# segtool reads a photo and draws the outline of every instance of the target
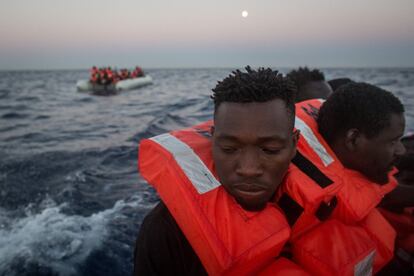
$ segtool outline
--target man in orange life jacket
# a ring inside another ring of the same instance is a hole
[[[344,167],[360,173],[375,185],[383,186],[389,182],[389,173],[405,153],[405,149],[401,141],[405,128],[404,107],[398,99],[389,92],[375,86],[363,83],[350,83],[341,87],[331,95],[321,107],[317,119],[319,132],[331,148]],[[399,184],[394,190],[386,194],[381,204],[385,205],[389,204],[393,205],[398,204],[408,206],[414,206],[414,188]],[[392,261],[389,266],[384,268],[382,272],[391,271],[395,268]]]
[[[400,140],[403,135],[405,127],[404,108],[400,101],[390,93],[372,85],[361,83],[351,83],[346,85],[336,93],[332,94],[321,107],[317,118],[319,132],[324,138],[336,154],[344,166],[360,172],[372,181],[381,185],[388,181],[388,173],[404,153],[405,149]]]
[[[276,190],[283,180],[291,160],[295,154],[298,132],[293,130],[295,110],[294,101],[296,90],[293,84],[286,78],[271,69],[260,69],[256,71],[246,66],[247,72],[236,71],[223,80],[213,89],[214,110],[214,126],[211,132],[212,146],[212,156],[217,176],[227,193],[231,195],[242,209],[255,213],[261,213],[272,201]],[[134,269],[135,275],[206,275],[206,269],[201,263],[199,258],[163,202],[160,202],[145,219],[141,227],[136,243]]]
[[[344,166],[360,172],[373,182],[379,185],[388,182],[388,173],[398,162],[407,151],[401,141],[405,128],[404,107],[398,99],[389,92],[372,85],[361,83],[349,83],[340,88],[340,92],[332,94],[333,98],[329,98],[322,106],[317,119],[319,131],[339,158]],[[414,206],[414,188],[400,184],[394,190],[384,197],[382,204],[396,204],[406,206]]]

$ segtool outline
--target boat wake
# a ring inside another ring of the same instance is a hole
[[[126,208],[138,208],[141,204],[142,198],[136,198],[129,202],[118,200],[112,208],[88,216],[72,215],[63,214],[62,210],[66,207],[67,203],[57,205],[52,199],[46,199],[41,205],[45,207],[38,213],[32,213],[30,205],[26,209],[26,216],[14,220],[13,212],[0,209],[0,244],[0,275],[20,275],[25,272],[40,274],[79,275],[77,270],[93,251],[100,248],[109,234],[111,221],[122,217],[122,210]]]

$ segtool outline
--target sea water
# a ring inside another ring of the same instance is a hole
[[[0,71],[0,275],[131,275],[133,268],[133,251],[136,235],[144,217],[158,201],[158,197],[140,176],[137,170],[137,146],[140,140],[175,129],[189,126],[212,118],[213,104],[210,98],[212,87],[231,72],[231,68],[214,69],[153,69],[145,72],[152,76],[154,84],[134,90],[104,96],[76,91],[76,80],[88,78],[87,70],[69,71]],[[322,69],[327,79],[348,77],[356,81],[365,81],[379,86],[392,92],[402,100],[406,109],[407,130],[414,131],[414,68],[368,69],[337,69]],[[282,72],[290,71],[285,67]]]

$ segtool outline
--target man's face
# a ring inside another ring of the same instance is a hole
[[[355,155],[354,162],[358,163],[355,168],[376,183],[383,184],[388,182],[388,173],[393,167],[401,156],[405,153],[405,149],[400,140],[404,132],[405,124],[404,114],[392,114],[389,126],[385,127],[379,134],[369,139],[362,135],[361,142],[358,147],[358,151]]]
[[[263,209],[272,197],[275,191],[280,184],[296,151],[297,134],[293,134],[293,122],[283,101],[276,99],[268,102],[258,103],[234,103],[224,102],[217,109],[215,115],[215,127],[213,131],[213,157],[217,174],[223,186],[245,210],[256,211]]]

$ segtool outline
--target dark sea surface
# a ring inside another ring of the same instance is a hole
[[[105,96],[76,91],[76,80],[88,78],[87,70],[71,71],[0,71],[0,275],[131,275],[133,267],[133,251],[135,238],[144,217],[159,199],[153,190],[141,179],[137,170],[137,145],[140,140],[175,129],[189,126],[212,118],[213,104],[209,97],[216,82],[229,74],[232,69],[155,69],[146,71],[155,80],[153,85]],[[392,92],[402,100],[406,108],[407,130],[414,131],[414,68],[397,69],[322,69],[328,79],[345,77],[378,85]],[[290,69],[281,69],[284,73]]]

